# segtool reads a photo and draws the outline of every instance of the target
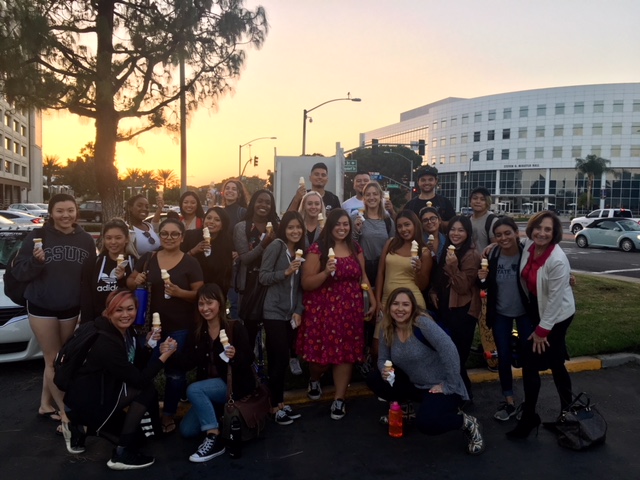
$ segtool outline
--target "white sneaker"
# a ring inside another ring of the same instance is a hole
[[[292,374],[295,375],[301,375],[303,372],[300,364],[299,359],[294,357],[290,359],[289,364],[290,369]]]

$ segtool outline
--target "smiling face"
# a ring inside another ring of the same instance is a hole
[[[510,226],[506,225],[498,225],[494,230],[494,236],[498,245],[504,250],[510,250],[517,249],[517,243],[519,239],[519,234],[513,230]]]
[[[381,196],[379,191],[373,184],[364,190],[363,195],[363,200],[366,207],[370,209],[376,209],[379,207],[381,200]]]
[[[449,238],[451,242],[454,246],[459,247],[467,240],[468,236],[466,231],[463,226],[461,222],[455,222],[450,228],[448,234]]]
[[[312,187],[320,189],[324,189],[324,188],[328,182],[328,172],[321,168],[315,168],[311,173],[309,177]]]
[[[121,228],[110,228],[106,230],[103,236],[103,243],[106,250],[111,256],[116,256],[120,254],[124,254],[125,250],[128,240],[128,235],[125,235]]]
[[[135,320],[137,312],[133,298],[130,297],[123,300],[110,315],[109,318],[110,322],[123,334],[132,325]]]
[[[551,243],[554,236],[554,230],[552,218],[546,217],[542,219],[539,225],[533,228],[532,235],[532,239],[538,249],[546,249]]]
[[[366,184],[370,182],[370,177],[368,174],[364,173],[363,174],[359,174],[355,176],[353,183],[354,189],[358,195],[362,195],[363,194],[363,190],[366,185]]]
[[[222,222],[219,215],[215,210],[211,210],[204,218],[204,226],[208,228],[211,234],[220,232],[222,228]]]
[[[73,229],[73,225],[76,220],[77,212],[76,204],[72,201],[62,201],[54,204],[51,211],[51,217],[54,223],[55,228],[62,231],[69,231]]]
[[[182,213],[185,215],[192,215],[196,214],[198,202],[196,198],[191,195],[187,195],[183,200],[181,205],[180,205]]]
[[[439,216],[432,212],[427,212],[422,216],[421,221],[423,228],[423,230],[429,234],[436,236],[437,232],[439,232],[440,226],[440,221]]]
[[[239,196],[238,188],[236,184],[232,182],[228,182],[224,187],[223,191],[223,195],[226,205],[230,205],[234,203],[238,200]]]
[[[322,209],[321,199],[318,195],[310,195],[305,199],[304,206],[305,215],[312,218],[316,218]]]
[[[133,205],[129,207],[129,213],[132,219],[137,219],[143,221],[149,214],[149,201],[145,198],[141,197],[136,200]]]
[[[437,185],[437,178],[431,175],[424,175],[418,179],[418,185],[422,193],[429,195],[434,193]]]
[[[183,239],[182,231],[177,224],[173,222],[168,223],[164,224],[159,233],[160,238],[162,247],[166,250],[171,251],[178,249]]]
[[[285,231],[285,235],[288,242],[295,244],[301,240],[303,233],[303,227],[297,219],[292,219],[286,227]]]
[[[340,217],[331,232],[332,235],[335,241],[344,241],[350,233],[350,221],[348,216],[346,215]]]
[[[399,293],[392,301],[389,308],[389,314],[397,326],[405,325],[409,322],[413,313],[413,306],[409,296],[405,293]]]
[[[405,242],[414,240],[415,231],[414,224],[409,218],[403,217],[397,219],[396,224],[396,229],[398,234]]]
[[[481,213],[488,210],[487,203],[485,197],[482,193],[474,193],[471,197],[470,201],[470,205],[474,212]]]
[[[220,312],[220,302],[217,300],[201,296],[198,300],[198,310],[200,314],[205,320],[209,321],[214,319],[218,317]]]
[[[271,198],[269,194],[265,193],[260,193],[256,199],[254,213],[257,216],[265,218],[270,214],[272,206]]]

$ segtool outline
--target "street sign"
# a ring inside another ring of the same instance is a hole
[[[358,171],[357,164],[357,160],[345,160],[345,173],[355,173]]]

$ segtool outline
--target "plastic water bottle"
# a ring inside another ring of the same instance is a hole
[[[388,417],[389,421],[388,423],[389,427],[389,435],[395,438],[399,438],[403,436],[403,413],[401,408],[398,402],[393,401],[391,404]]]
[[[236,417],[231,421],[228,450],[230,458],[236,459],[241,458],[242,454],[242,433],[240,419]]]

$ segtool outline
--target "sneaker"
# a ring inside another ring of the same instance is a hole
[[[319,400],[322,394],[322,390],[319,381],[310,381],[308,387],[308,391],[307,396],[312,400]]]
[[[331,418],[335,420],[340,420],[345,416],[346,412],[346,408],[345,403],[343,399],[337,399],[333,401],[331,408]]]
[[[510,404],[506,402],[501,402],[498,409],[494,415],[494,418],[499,421],[507,421],[512,417],[516,415],[517,411],[515,404]]]
[[[480,454],[484,451],[485,447],[480,425],[475,417],[462,413],[463,417],[463,430],[468,440],[467,453],[474,455]]]
[[[62,422],[62,432],[68,453],[78,454],[86,452],[85,443],[86,434],[83,426],[71,423]]]
[[[403,413],[403,419],[406,420],[412,420],[416,418],[416,415],[414,407],[412,402],[409,402],[401,404],[401,408]]]
[[[135,451],[125,448],[121,454],[117,454],[117,449],[113,450],[112,458],[107,462],[107,466],[111,469],[116,470],[129,470],[146,468],[155,462],[155,458],[151,456],[147,456]]]
[[[289,425],[293,423],[293,419],[290,416],[289,417],[285,411],[281,409],[276,412],[274,416],[274,420],[277,424],[282,425]]]
[[[389,419],[388,415],[384,415],[379,418],[379,424],[386,426],[388,426],[389,422]]]
[[[201,445],[198,448],[196,452],[189,457],[190,462],[199,463],[205,462],[223,454],[225,452],[225,448],[219,440],[217,436],[212,434],[208,434]]]
[[[291,358],[289,362],[289,366],[292,374],[295,375],[301,375],[303,372],[298,358]]]
[[[301,417],[300,413],[294,411],[291,406],[287,405],[284,405],[283,409],[282,409],[289,417],[290,418],[295,420]]]

